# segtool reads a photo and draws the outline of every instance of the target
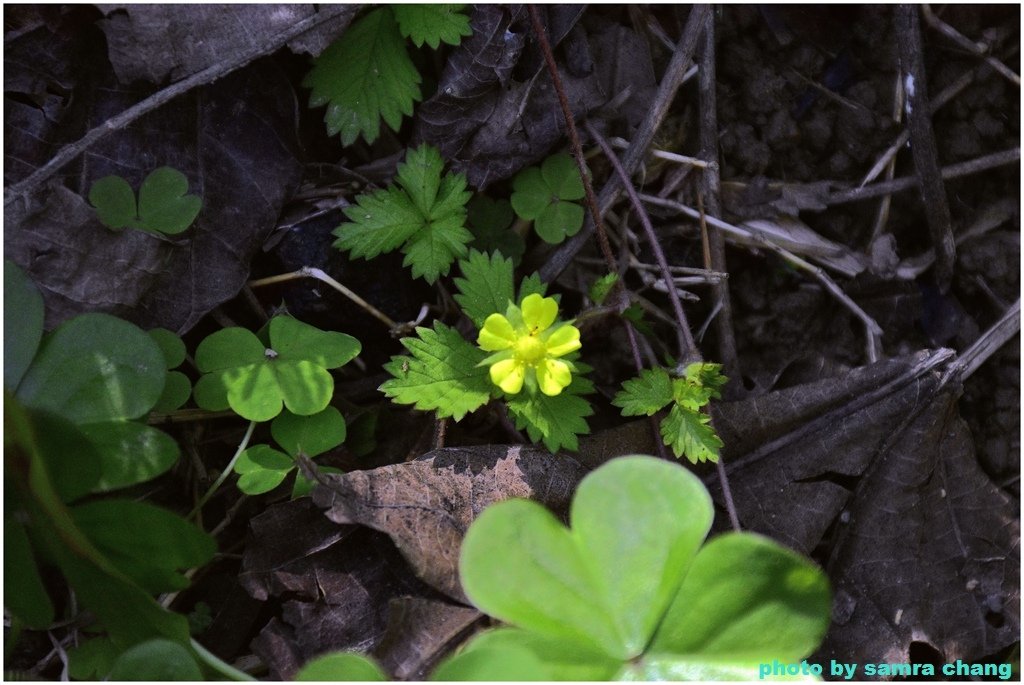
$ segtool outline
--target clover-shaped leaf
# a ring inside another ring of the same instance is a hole
[[[203,203],[199,196],[187,194],[189,187],[188,179],[179,171],[170,167],[161,167],[150,173],[139,188],[138,205],[134,193],[126,180],[118,176],[107,176],[94,183],[90,190],[89,200],[96,209],[101,222],[113,230],[132,228],[157,233],[172,235],[185,231],[195,221]]]
[[[194,394],[197,404],[204,409],[218,411],[230,408],[241,416],[252,421],[267,421],[278,415],[284,406],[294,414],[306,416],[317,413],[326,408],[333,392],[334,384],[328,369],[340,367],[355,357],[361,350],[360,344],[355,338],[339,332],[326,332],[286,316],[272,318],[269,327],[269,349],[253,333],[243,328],[227,328],[210,335],[199,346],[196,353],[196,364],[204,374],[195,385]]]
[[[479,649],[497,659],[500,652],[532,651],[549,678],[626,680],[708,678],[754,679],[760,662],[801,660],[817,647],[829,624],[830,602],[827,579],[812,562],[760,536],[742,533],[724,535],[701,547],[714,514],[709,494],[696,476],[676,465],[648,457],[617,458],[583,479],[570,509],[571,529],[535,502],[513,499],[491,506],[473,523],[464,540],[459,567],[466,595],[482,610],[517,627],[483,634],[464,649],[466,656]]]
[[[191,382],[183,372],[173,370],[186,359],[186,348],[184,343],[178,335],[168,329],[158,328],[148,331],[149,336],[156,342],[164,356],[168,369],[163,392],[152,410],[159,412],[166,412],[175,410],[183,406],[187,401],[191,393]]]
[[[324,410],[311,416],[301,416],[285,411],[275,418],[271,426],[271,432],[275,440],[285,453],[265,445],[257,445],[246,449],[235,464],[234,471],[241,475],[237,485],[241,491],[251,495],[261,494],[272,490],[282,483],[291,471],[295,469],[299,457],[315,457],[341,444],[346,438],[346,424],[341,414],[336,408],[329,406]],[[293,496],[297,497],[307,493],[312,484],[303,478],[297,481]]]
[[[585,193],[576,164],[569,155],[561,154],[547,158],[540,168],[534,167],[528,168],[519,173],[513,181],[512,207],[521,218],[534,221],[536,233],[548,243],[557,244],[576,234],[582,226],[584,217],[583,207],[572,201],[582,199]]]

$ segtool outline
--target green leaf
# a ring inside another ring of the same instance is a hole
[[[81,428],[59,415],[50,412],[35,410],[28,413],[28,419],[35,434],[40,457],[51,475],[51,484],[61,501],[67,503],[73,502],[95,491],[102,476],[103,458],[91,441],[87,439]]]
[[[172,369],[183,363],[186,357],[187,352],[185,344],[177,334],[165,328],[158,328],[147,331],[148,334],[160,348],[166,361],[166,369]]]
[[[532,501],[510,500],[488,507],[470,528],[463,543],[459,567],[464,589],[473,603],[488,614],[553,641],[568,641],[567,650],[581,645],[615,660],[629,660],[642,654],[709,529],[713,515],[711,499],[697,477],[676,465],[648,457],[619,458],[592,472],[580,484],[570,511],[571,530],[566,529],[550,512]]]
[[[317,481],[307,478],[303,473],[301,469],[298,469],[292,491],[291,498],[296,499],[310,495],[313,489],[317,485]],[[331,467],[322,466],[317,468],[320,474],[337,474],[344,473],[342,469]]]
[[[284,405],[295,414],[308,415],[323,411],[333,394],[333,379],[326,369],[344,365],[360,352],[360,343],[353,338],[341,333],[322,331],[290,317],[280,316],[272,319],[268,327],[271,349],[266,349],[255,334],[240,328],[223,329],[206,338],[199,346],[196,353],[197,367],[206,374],[195,384],[194,395],[198,406],[214,412],[229,408],[250,421],[267,421],[278,415]]]
[[[414,277],[423,277],[432,284],[440,275],[446,275],[455,260],[467,254],[472,235],[464,226],[466,212],[465,205],[471,195],[467,190],[464,176],[449,174],[442,176],[443,160],[434,148],[423,145],[408,153],[406,161],[399,167],[395,186],[368,196],[358,196],[355,205],[346,209],[345,214],[353,222],[340,225],[333,233],[339,238],[333,245],[351,252],[353,257],[370,258],[401,247],[406,255],[404,265],[411,266]]]
[[[510,228],[514,217],[510,203],[503,199],[494,200],[484,195],[476,194],[467,204],[467,224],[475,238],[470,247],[488,253],[498,252],[511,259],[515,265],[521,261],[526,249],[525,242],[518,233]]]
[[[184,589],[190,581],[178,570],[201,566],[211,559],[217,548],[213,538],[175,514],[148,504],[126,500],[104,500],[78,505],[71,510],[75,522],[96,547],[122,572],[140,586],[153,593]]]
[[[184,232],[194,221],[198,215],[202,205],[202,199],[195,195],[188,195],[189,180],[179,171],[170,167],[161,167],[150,173],[140,186],[138,207],[139,217],[136,227],[148,231],[172,235]]]
[[[588,293],[592,301],[601,306],[619,281],[619,276],[615,273],[608,273],[596,280],[591,286]]]
[[[178,681],[199,681],[203,679],[202,671],[190,652],[179,643],[163,639],[154,639],[139,644],[127,650],[116,659],[106,679],[113,681],[148,681],[155,682]]]
[[[271,426],[271,432],[276,442],[292,457],[297,457],[301,454],[311,458],[319,455],[342,444],[346,437],[346,423],[340,412],[334,407],[330,406],[316,414],[308,416],[299,416],[287,411],[275,418]]]
[[[417,337],[405,337],[401,342],[413,356],[396,356],[384,367],[393,377],[382,384],[379,389],[398,404],[413,404],[417,410],[436,411],[438,418],[451,417],[458,421],[490,400],[491,386],[487,369],[478,365],[487,354],[464,340],[456,330],[435,321],[433,329],[417,327]]]
[[[518,682],[545,681],[553,680],[548,669],[532,651],[520,645],[509,644],[499,647],[483,646],[461,652],[441,662],[431,676],[432,681],[451,682],[467,681],[472,682],[512,681]]]
[[[701,410],[704,406],[708,404],[713,395],[717,395],[717,391],[713,388],[704,387],[693,382],[688,379],[684,378],[682,379],[674,379],[672,383],[672,396],[674,401],[684,409],[694,412]]]
[[[80,425],[79,430],[100,457],[101,475],[91,492],[105,492],[148,481],[166,472],[177,462],[179,455],[178,443],[165,433],[155,428],[140,423],[124,421],[115,421]]]
[[[410,39],[417,48],[426,43],[433,49],[437,49],[442,41],[453,46],[459,45],[461,38],[472,34],[468,17],[460,12],[465,6],[457,4],[396,4],[391,7],[403,36]]]
[[[584,191],[575,162],[569,155],[561,154],[547,158],[540,168],[532,167],[521,171],[514,180],[511,204],[518,215],[524,219],[534,221],[535,230],[542,239],[553,244],[561,243],[565,238],[576,234],[583,225],[584,213],[582,207],[570,201],[584,197]]]
[[[12,391],[16,389],[37,351],[44,331],[44,305],[42,297],[32,280],[14,262],[4,259],[4,329],[7,333],[4,337],[4,386]]]
[[[687,366],[684,373],[684,377],[688,380],[703,387],[709,388],[714,390],[710,397],[720,398],[721,396],[718,390],[728,383],[728,378],[720,373],[721,364],[700,362],[694,362]]]
[[[88,423],[138,418],[150,410],[161,395],[166,374],[165,360],[159,348],[146,333],[134,325],[110,315],[94,313],[80,315],[62,324],[45,341],[18,388],[18,397],[26,406],[53,411],[77,423]]]
[[[365,681],[374,682],[387,681],[388,677],[373,660],[360,654],[339,652],[318,657],[306,663],[296,674],[294,680],[299,681]]]
[[[481,328],[488,316],[494,313],[504,314],[514,297],[513,264],[511,259],[505,259],[499,254],[489,255],[474,251],[470,252],[468,259],[461,261],[460,266],[463,276],[454,280],[458,293],[453,296],[477,328]]]
[[[549,396],[539,392],[523,392],[513,395],[505,395],[506,402],[518,429],[525,429],[533,442],[543,441],[548,450],[554,453],[562,449],[574,451],[578,448],[578,435],[589,434],[590,429],[584,417],[594,414],[593,409],[589,402],[579,396],[593,392],[593,385],[582,375],[586,366],[576,363],[578,373],[573,374],[571,384],[558,395]]]
[[[608,681],[620,669],[621,663],[598,652],[588,651],[576,644],[552,639],[519,628],[503,627],[485,631],[476,635],[465,647],[460,655],[482,650],[492,653],[504,654],[508,648],[529,651],[542,665],[548,676],[544,680],[561,681]],[[439,679],[439,672],[435,672],[434,679]]]
[[[249,495],[256,495],[263,494],[272,490],[282,483],[287,476],[296,466],[293,458],[266,445],[256,445],[245,450],[236,462],[233,470],[240,475],[238,486],[239,490]]]
[[[348,146],[361,136],[370,144],[378,138],[381,118],[395,131],[400,128],[402,117],[412,115],[413,103],[420,99],[420,75],[409,57],[397,24],[390,9],[380,8],[368,13],[348,27],[344,34],[321,54],[302,83],[311,89],[310,108],[328,105],[325,120],[329,135],[340,134],[343,145]]]
[[[89,190],[89,201],[97,211],[98,217],[102,223],[112,230],[121,230],[135,223],[137,210],[134,190],[124,178],[116,175],[110,175],[96,181]]]
[[[673,390],[672,379],[663,367],[642,370],[638,377],[623,382],[622,390],[616,394],[611,404],[620,408],[623,416],[637,416],[644,415],[651,416],[673,401]]]
[[[523,278],[519,290],[518,302],[522,302],[529,294],[537,294],[545,297],[547,290],[547,284],[542,281],[536,272]],[[556,295],[552,296],[558,301],[560,301],[560,295]]]
[[[167,371],[163,392],[152,409],[156,412],[170,412],[180,408],[187,402],[191,394],[192,387],[189,378],[179,371]]]
[[[614,679],[621,681],[640,681],[644,682],[675,681],[705,682],[724,681],[745,682],[768,681],[799,681],[818,682],[821,680],[810,675],[781,677],[761,674],[762,662],[742,662],[729,659],[720,660],[710,659],[689,659],[682,657],[659,655],[651,655],[625,665]]]
[[[665,418],[661,421],[660,428],[664,444],[670,447],[677,458],[685,455],[693,463],[706,460],[717,462],[722,442],[709,424],[710,418],[702,412],[688,409],[676,403]]]
[[[105,637],[98,637],[79,643],[79,645],[68,650],[69,670],[70,677],[75,680],[103,680],[109,673],[121,650],[109,639]]]
[[[54,618],[54,607],[42,582],[24,524],[18,521],[15,516],[7,516],[4,520],[3,539],[4,562],[4,607],[31,629],[43,630],[49,627]]]
[[[783,662],[799,662],[817,648],[829,625],[831,602],[828,581],[819,568],[807,559],[762,536],[746,533],[730,533],[715,538],[700,551],[666,614],[650,648],[652,654],[670,654],[696,661],[702,659],[754,663],[777,659]]]
[[[187,645],[189,639],[187,622],[184,617],[167,611],[104,556],[78,526],[54,489],[46,462],[41,456],[36,433],[25,410],[8,394],[4,401],[5,484],[24,507],[31,526],[29,533],[35,548],[61,570],[83,607],[92,612],[116,644],[123,648],[153,637],[166,637]],[[115,526],[124,523],[116,520]]]

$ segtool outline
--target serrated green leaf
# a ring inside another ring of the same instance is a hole
[[[672,380],[665,369],[658,367],[651,369],[645,369],[641,371],[638,377],[624,381],[620,392],[618,392],[612,402],[613,405],[619,407],[623,416],[637,416],[644,415],[651,416],[673,401],[673,389]]]
[[[558,395],[549,396],[539,392],[521,392],[515,395],[505,395],[506,402],[518,428],[526,430],[531,440],[535,442],[543,441],[548,450],[554,453],[562,449],[573,451],[578,450],[578,435],[589,434],[590,430],[585,418],[594,413],[591,403],[579,396],[593,391],[593,385],[582,374],[586,367],[577,363],[577,373],[573,374],[571,384]]]
[[[171,235],[183,232],[193,223],[202,207],[202,201],[199,196],[187,194],[189,186],[188,179],[179,171],[170,167],[161,167],[150,173],[140,186],[138,202],[138,220],[134,225],[139,229]]]
[[[445,219],[432,221],[429,226],[415,234],[407,243],[404,249],[406,256],[402,264],[410,266],[413,277],[422,277],[429,283],[434,283],[439,276],[448,274],[452,264],[458,259],[466,256],[468,252],[468,245],[472,240],[472,235],[463,225],[463,216],[453,216]]]
[[[619,281],[619,276],[615,273],[608,273],[596,280],[591,286],[588,293],[592,301],[601,306]]]
[[[417,328],[417,337],[402,338],[402,343],[413,356],[395,356],[384,368],[394,377],[381,385],[380,390],[398,404],[410,404],[419,410],[436,411],[438,417],[453,417],[456,421],[485,404],[490,399],[491,385],[486,368],[477,366],[487,354],[464,340],[456,330],[435,321],[433,329],[423,327]]]
[[[505,259],[499,254],[489,255],[474,251],[470,252],[468,259],[461,261],[460,266],[463,276],[454,280],[459,293],[453,296],[477,328],[481,328],[485,320],[490,314],[497,313],[504,314],[514,297],[513,272],[513,264],[511,259]]]
[[[547,291],[547,284],[542,281],[539,275],[536,272],[523,278],[520,285],[517,302],[521,302],[528,296],[532,294],[537,294],[541,296],[545,296]],[[553,296],[556,301],[560,303],[560,295]]]
[[[136,220],[137,211],[135,193],[129,183],[122,177],[115,175],[110,175],[96,181],[90,189],[89,200],[97,212],[98,217],[102,223],[112,230],[120,230],[126,228]]]
[[[707,388],[683,378],[684,379],[674,379],[672,383],[672,391],[674,401],[686,409],[693,411],[698,411],[708,404],[712,396],[717,396],[717,392],[712,388]]]
[[[722,442],[709,424],[710,418],[702,412],[689,410],[675,403],[669,413],[661,422],[660,429],[664,444],[670,447],[677,458],[685,456],[693,463],[707,460],[717,462]]]
[[[4,337],[4,386],[12,391],[16,389],[36,354],[43,335],[44,325],[44,305],[42,297],[35,285],[25,272],[13,262],[4,259],[4,329],[7,333]]]
[[[140,586],[153,593],[183,589],[188,585],[188,579],[178,570],[201,566],[211,559],[217,548],[213,538],[173,513],[145,503],[123,500],[102,500],[79,505],[71,509],[73,520],[97,548],[123,573]]]
[[[425,226],[424,217],[405,193],[393,187],[367,195],[359,195],[356,200],[356,204],[343,210],[352,223],[341,224],[333,232],[338,239],[333,246],[350,251],[353,257],[369,259],[397,249]]]
[[[433,208],[437,205],[444,163],[439,152],[430,145],[423,144],[416,148],[409,150],[403,162],[398,165],[396,177],[396,184],[405,190],[422,217],[430,218]]]
[[[437,49],[442,41],[453,46],[459,45],[461,38],[472,34],[468,17],[460,12],[465,6],[460,4],[397,4],[391,6],[399,26],[402,35],[411,40],[419,48],[425,43],[433,49]]]
[[[310,98],[310,108],[328,104],[325,120],[329,135],[340,134],[343,145],[351,145],[360,135],[369,143],[373,143],[379,135],[381,117],[393,131],[400,128],[402,117],[412,115],[413,103],[420,99],[420,75],[409,57],[397,24],[390,8],[379,8],[368,13],[350,26],[343,35],[322,53],[302,84],[313,89]]]
[[[728,383],[728,377],[721,374],[721,364],[701,362],[695,362],[688,365],[684,372],[684,377],[691,382],[699,384],[703,387],[711,389],[710,397],[719,398],[722,397],[717,390]]]
[[[300,416],[287,412],[281,414],[272,422],[271,431],[275,441],[290,455],[296,457],[301,454],[313,458],[343,443],[346,437],[346,424],[342,414],[334,407],[330,406],[318,413],[308,416]]]
[[[272,490],[282,483],[287,476],[296,466],[294,459],[285,454],[266,445],[255,445],[245,450],[234,465],[234,472],[240,475],[237,485],[239,490],[249,495],[256,495],[263,494]]]

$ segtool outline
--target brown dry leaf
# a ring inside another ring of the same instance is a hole
[[[415,597],[399,597],[390,601],[387,630],[373,653],[388,674],[398,680],[426,681],[432,668],[455,647],[483,614],[475,609],[451,604],[447,602]]]
[[[458,557],[462,538],[472,521],[491,503],[514,497],[534,499],[557,511],[566,509],[576,485],[586,472],[583,465],[568,456],[553,457],[543,449],[518,446],[483,446],[471,448],[451,448],[436,450],[415,461],[366,471],[326,476],[328,483],[317,488],[312,496],[316,504],[327,509],[327,517],[338,523],[356,523],[387,533],[423,581],[452,598],[468,604],[459,582]]]

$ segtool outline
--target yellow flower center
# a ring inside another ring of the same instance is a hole
[[[532,335],[527,335],[518,338],[514,345],[514,352],[517,359],[527,364],[533,365],[545,357],[547,352],[544,343],[539,339]]]

